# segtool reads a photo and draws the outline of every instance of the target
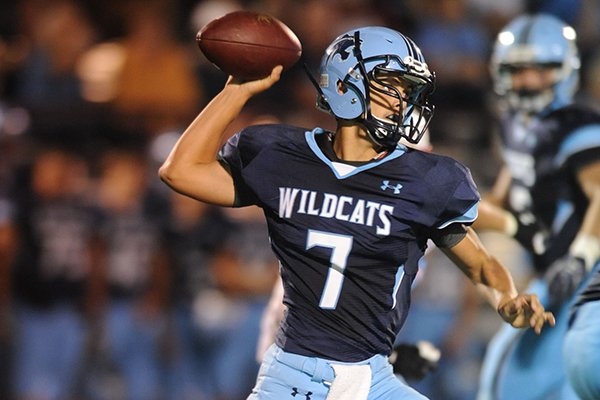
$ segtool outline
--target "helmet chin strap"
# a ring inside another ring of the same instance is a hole
[[[311,72],[306,62],[302,63],[303,68],[309,79],[317,91],[317,108],[318,108],[326,112],[328,112],[331,110],[329,105],[325,99],[325,96],[322,90],[317,81]]]
[[[393,126],[382,121],[372,115],[369,110],[366,118],[360,118],[360,121],[366,129],[369,136],[374,143],[383,148],[388,149],[396,147],[401,137],[400,132],[401,125],[397,124]],[[394,140],[397,136],[398,140]]]

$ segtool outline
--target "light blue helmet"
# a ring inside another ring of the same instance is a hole
[[[336,38],[327,49],[321,61],[318,88],[320,92],[317,104],[321,109],[329,112],[339,119],[358,121],[365,126],[371,139],[380,146],[386,148],[395,147],[402,137],[412,143],[416,143],[421,139],[432,116],[434,108],[428,101],[428,97],[434,90],[435,76],[429,70],[420,50],[411,39],[394,30],[382,27],[365,27],[349,31]],[[377,118],[371,114],[370,98],[373,90],[383,92],[382,87],[386,87],[386,93],[396,93],[396,97],[400,97],[398,90],[383,82],[392,75],[408,87],[403,99],[406,106],[404,110],[400,109],[387,119]],[[377,82],[377,87],[372,82]]]
[[[571,103],[579,82],[580,60],[576,44],[576,33],[574,29],[554,16],[542,14],[520,16],[511,21],[498,35],[493,51],[491,62],[491,72],[496,92],[507,99],[510,107],[516,110],[529,113],[535,113],[552,110]],[[545,66],[555,68],[555,81],[552,87],[543,91],[533,92],[513,90],[511,72],[522,66]]]

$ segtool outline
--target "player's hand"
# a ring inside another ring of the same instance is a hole
[[[548,236],[547,230],[539,223],[533,214],[529,213],[522,213],[520,214],[511,212],[517,223],[517,229],[513,237],[517,240],[518,243],[526,249],[538,255],[544,253]]]
[[[280,79],[283,68],[281,65],[278,65],[273,68],[270,75],[264,78],[249,81],[238,78],[234,76],[229,76],[227,81],[226,86],[238,86],[242,90],[250,97],[262,92],[268,89],[276,83]]]
[[[544,325],[555,326],[555,317],[551,312],[547,312],[541,304],[537,296],[532,294],[522,294],[501,303],[498,307],[498,312],[504,321],[516,328],[533,328],[536,334],[540,334]]]
[[[567,255],[553,262],[543,277],[548,284],[548,289],[551,300],[553,304],[561,304],[573,295],[587,274],[587,270],[583,259],[569,255]]]
[[[433,371],[437,368],[440,357],[440,352],[432,343],[425,341],[420,341],[415,344],[402,343],[395,347],[390,359],[393,366],[394,373],[400,375],[407,380],[421,380],[429,373]]]

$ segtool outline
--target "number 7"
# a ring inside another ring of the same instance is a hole
[[[338,299],[343,285],[344,273],[349,255],[353,244],[353,237],[349,236],[313,230],[308,230],[307,245],[306,249],[308,250],[314,247],[324,247],[332,249],[328,274],[322,294],[319,306],[324,309],[335,309],[337,305]]]

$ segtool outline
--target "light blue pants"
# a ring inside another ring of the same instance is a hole
[[[563,356],[565,363],[567,374],[572,387],[582,400],[587,400],[600,399],[600,301],[594,301],[582,305],[578,310],[577,315],[572,325],[566,335],[563,347]]]
[[[561,351],[568,324],[571,300],[553,311],[556,318],[556,327],[545,327],[539,336],[532,330],[518,330],[507,325],[502,328],[489,344],[481,374],[478,400],[569,400],[577,398],[566,377],[566,370],[563,360]],[[542,304],[547,305],[547,286],[543,280],[534,280],[525,292],[537,294]]]
[[[307,357],[285,352],[274,344],[266,353],[259,372],[256,385],[248,400],[279,400],[292,397],[302,399],[323,400],[327,397],[330,385],[335,376],[329,360],[312,357]],[[426,400],[428,399],[404,383],[395,376],[391,365],[386,356],[377,355],[369,359],[356,364],[370,364],[372,372],[371,388],[367,400]]]

